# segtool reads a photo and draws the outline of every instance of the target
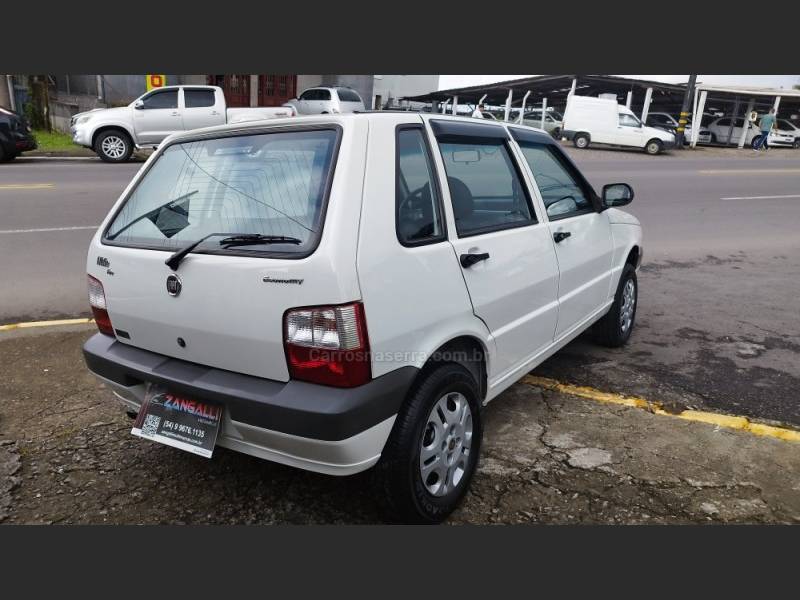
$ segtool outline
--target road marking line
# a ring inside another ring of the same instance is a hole
[[[798,198],[800,198],[800,194],[791,194],[787,195],[783,195],[761,196],[739,197],[724,197],[720,200],[748,200],[771,199]]]
[[[2,325],[0,325],[0,331],[6,331],[18,329],[36,328],[54,326],[59,326],[81,324],[86,324],[94,322],[94,320],[90,318],[76,318],[74,319],[67,319],[43,321],[25,322]]]
[[[22,229],[4,230],[0,230],[0,234],[29,233],[51,232],[62,231],[85,230],[98,229],[98,224],[93,226],[77,226],[69,227],[47,228]]]
[[[787,169],[735,169],[737,170],[729,169],[721,169],[699,170],[698,173],[703,174],[758,174],[762,173],[769,174],[791,174],[800,173],[800,169],[794,168],[789,168]]]
[[[32,184],[0,184],[0,190],[25,190],[48,189],[53,189],[55,184],[49,183],[36,183]]]
[[[527,375],[520,381],[523,383],[603,403],[608,403],[646,410],[656,415],[669,416],[685,420],[704,423],[727,428],[745,431],[755,435],[790,441],[800,442],[800,431],[787,428],[774,426],[753,422],[746,417],[729,415],[693,410],[685,410],[679,413],[674,413],[664,410],[661,403],[638,397],[600,391],[590,387],[565,384],[553,379],[531,375]]]

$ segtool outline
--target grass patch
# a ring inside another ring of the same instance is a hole
[[[70,151],[75,149],[76,147],[73,143],[70,135],[55,131],[49,132],[42,130],[36,130],[33,132],[36,139],[39,150],[45,152]]]

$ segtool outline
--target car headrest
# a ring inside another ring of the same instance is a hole
[[[448,177],[448,181],[453,208],[456,220],[466,219],[472,216],[474,208],[474,202],[472,194],[466,184],[458,178],[452,177]]]

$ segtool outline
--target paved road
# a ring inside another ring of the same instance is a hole
[[[536,370],[569,381],[642,394],[657,399],[800,424],[800,408],[794,399],[800,396],[800,328],[797,317],[800,281],[800,152],[773,150],[770,156],[730,152],[712,157],[682,154],[652,157],[627,152],[570,150],[595,186],[625,180],[633,185],[637,195],[630,209],[645,225],[645,265],[640,276],[641,298],[637,329],[629,346],[621,350],[603,350],[592,344],[589,336],[582,337]],[[84,275],[85,252],[93,229],[68,229],[97,225],[140,164],[112,166],[96,162],[44,162],[21,159],[0,169],[0,269],[6,284],[0,287],[0,323],[87,314]],[[34,233],[18,230],[53,229]]]

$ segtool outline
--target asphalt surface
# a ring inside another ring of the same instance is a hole
[[[369,471],[342,479],[294,469],[217,447],[211,460],[136,437],[130,433],[132,423],[104,385],[85,370],[80,350],[83,340],[94,333],[92,325],[0,332],[0,468],[0,524],[172,524],[375,523],[387,520]],[[463,503],[447,521],[452,524],[527,523],[625,523],[800,523],[800,453],[796,443],[622,406],[609,405],[542,388],[522,380],[483,409],[484,439],[477,471]]]
[[[637,196],[628,209],[642,221],[645,233],[644,262],[640,275],[640,299],[636,329],[628,347],[617,350],[600,349],[587,334],[540,366],[535,372],[571,382],[673,401],[680,404],[796,424],[800,424],[800,408],[795,400],[800,394],[800,322],[797,318],[800,276],[800,151],[773,150],[767,155],[731,150],[688,151],[653,157],[630,151],[569,150],[597,189],[607,182],[631,182]],[[6,284],[0,287],[0,323],[88,315],[84,280],[86,249],[94,229],[68,229],[97,226],[141,164],[110,165],[94,161],[21,160],[0,167],[0,265]],[[52,187],[20,187],[49,183]]]

